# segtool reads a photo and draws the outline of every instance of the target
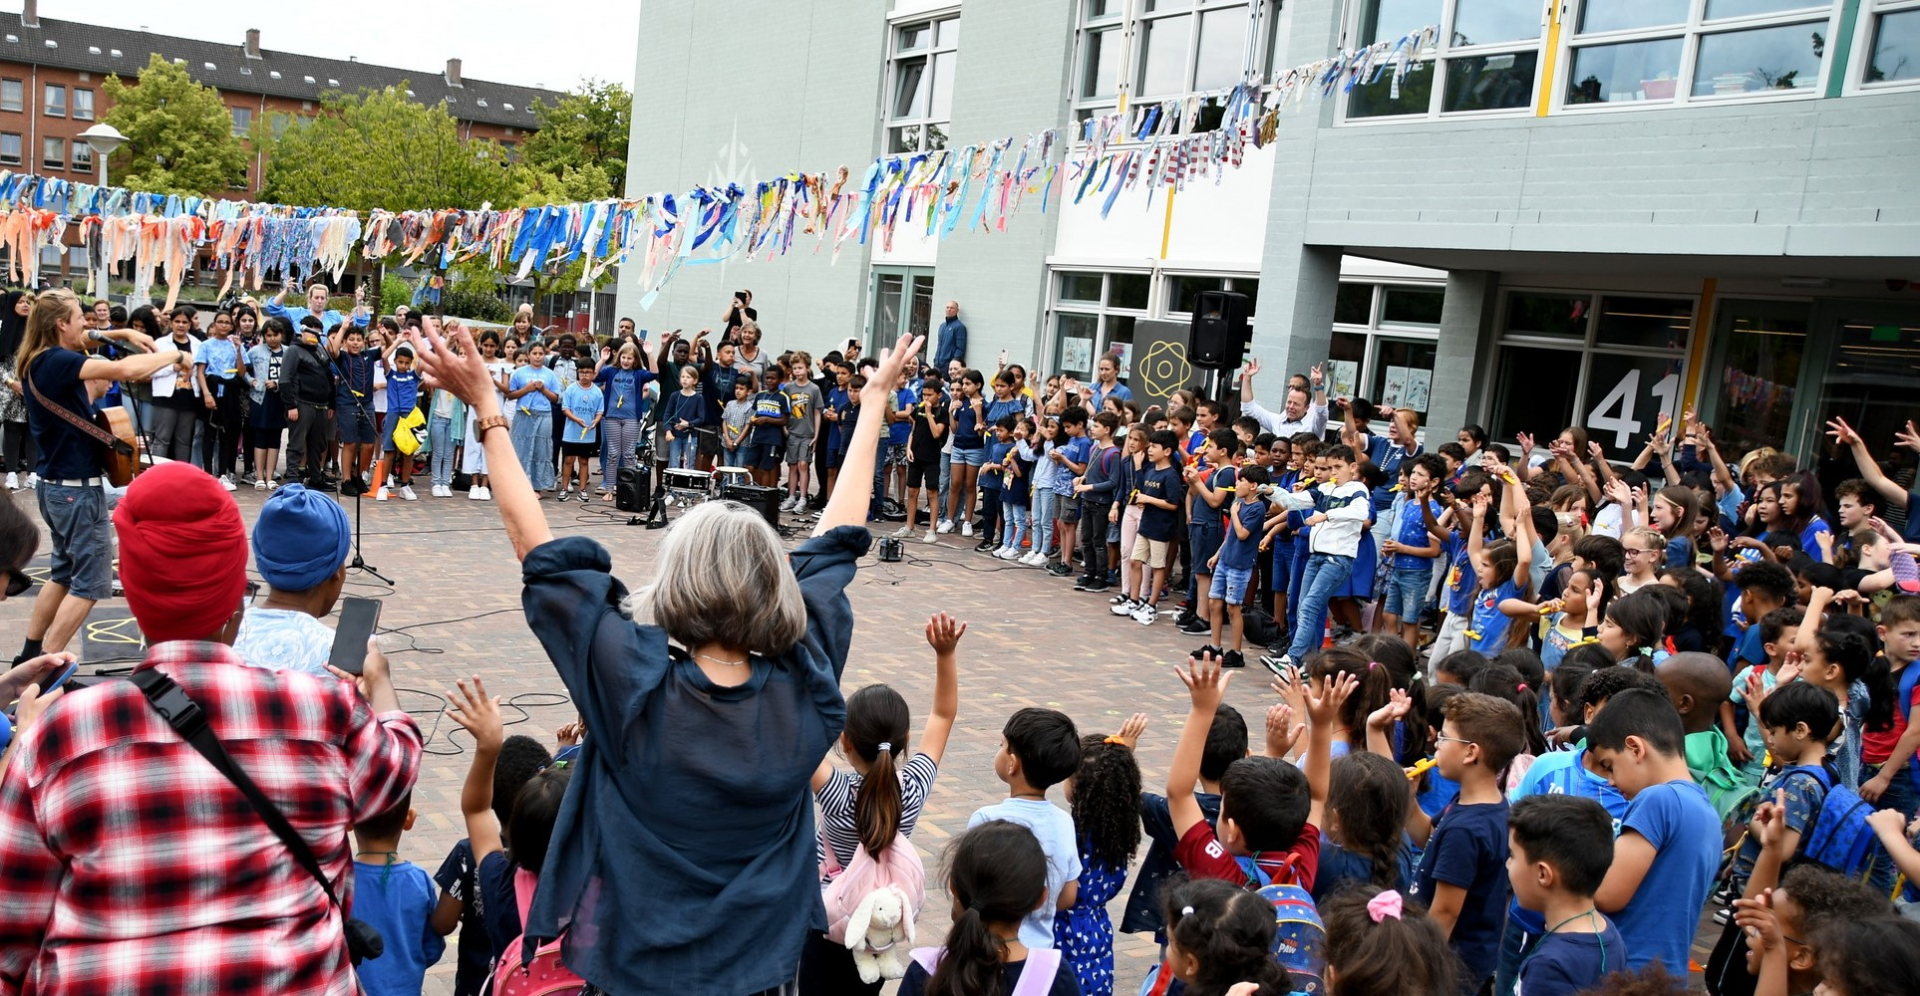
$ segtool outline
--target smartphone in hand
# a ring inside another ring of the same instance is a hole
[[[344,599],[329,662],[332,667],[354,675],[361,675],[369,641],[376,630],[382,603],[373,599],[350,597]]]

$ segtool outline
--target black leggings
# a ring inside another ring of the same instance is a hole
[[[243,425],[242,398],[243,388],[237,383],[225,385],[225,390],[216,396],[216,407],[210,414],[206,428],[211,467],[207,470],[216,477],[232,474],[242,440]]]
[[[8,472],[22,473],[31,472],[37,464],[37,449],[27,422],[6,422],[0,432],[0,453],[3,453],[5,465]]]
[[[879,981],[869,984],[861,980],[850,951],[843,945],[834,943],[823,934],[810,931],[801,958],[798,979],[799,996],[878,996],[884,983]]]
[[[1105,581],[1107,573],[1107,537],[1110,524],[1108,518],[1112,507],[1111,503],[1090,501],[1083,497],[1078,536],[1085,577],[1092,580]]]

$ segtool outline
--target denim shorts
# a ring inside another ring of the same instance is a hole
[[[343,445],[372,444],[379,440],[372,412],[357,412],[350,404],[339,409],[336,424],[339,443]]]
[[[1424,610],[1426,596],[1432,580],[1432,568],[1430,564],[1424,567],[1395,567],[1388,573],[1385,585],[1383,611],[1405,620],[1417,620]]]
[[[966,448],[955,445],[950,454],[951,463],[955,466],[981,467],[986,461],[986,450],[985,446]]]
[[[37,501],[41,515],[52,536],[50,582],[68,587],[72,596],[97,601],[111,597],[113,548],[105,494],[100,486],[62,486],[43,481],[37,489]]]
[[[1253,572],[1251,568],[1239,569],[1221,566],[1213,572],[1208,594],[1209,598],[1222,600],[1231,605],[1240,605],[1244,603],[1251,581]]]

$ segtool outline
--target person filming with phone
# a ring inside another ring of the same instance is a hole
[[[368,953],[364,926],[343,911],[353,858],[348,829],[389,811],[413,789],[422,756],[421,731],[396,700],[384,657],[369,648],[360,680],[250,667],[229,645],[241,621],[247,588],[247,536],[237,505],[212,476],[184,462],[150,467],[130,485],[114,512],[126,600],[150,648],[131,676],[62,693],[20,737],[0,788],[0,864],[8,875],[7,901],[0,905],[0,992],[90,993],[124,990],[136,965],[141,988],[156,992],[353,993],[351,958]]]

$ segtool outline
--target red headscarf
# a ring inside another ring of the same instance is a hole
[[[247,536],[237,504],[210,475],[186,462],[169,462],[147,469],[130,485],[112,515],[120,540],[120,576],[131,611],[150,645],[173,640],[201,640],[212,636],[237,610],[246,585]]]

